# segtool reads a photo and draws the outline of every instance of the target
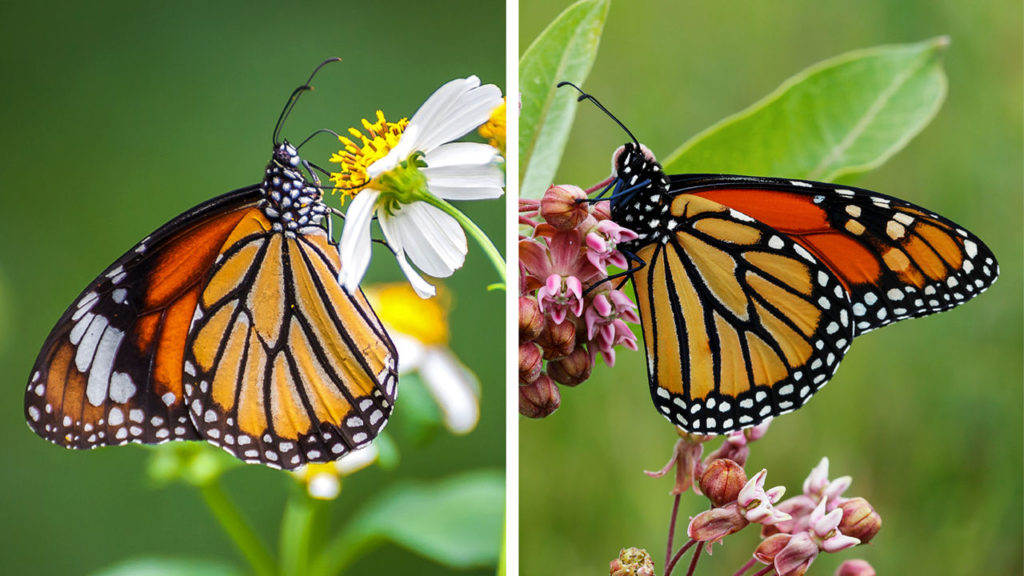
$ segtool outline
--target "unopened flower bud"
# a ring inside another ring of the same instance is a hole
[[[836,571],[835,576],[876,576],[876,571],[867,561],[860,559],[851,559],[843,562]]]
[[[532,418],[542,418],[552,414],[560,405],[560,396],[557,385],[543,371],[533,383],[519,386],[519,410],[522,415]]]
[[[566,357],[572,352],[575,346],[575,338],[576,328],[573,322],[564,322],[557,324],[549,317],[544,328],[534,341],[543,348],[543,359],[548,360],[554,360]]]
[[[688,527],[687,532],[690,537],[700,542],[707,542],[711,545],[721,540],[727,536],[740,530],[749,524],[735,503],[724,507],[712,509],[702,512],[692,519]]]
[[[714,506],[718,507],[736,500],[739,493],[748,480],[741,466],[729,459],[718,459],[712,461],[703,473],[700,479],[700,489],[711,501]]]
[[[544,315],[540,310],[538,303],[534,298],[526,297],[519,297],[519,338],[521,342],[526,342],[535,339],[540,333],[544,326]]]
[[[880,530],[882,523],[881,517],[873,508],[868,501],[860,497],[855,497],[840,504],[839,508],[843,510],[843,517],[838,527],[842,534],[859,539],[862,544],[871,540]]]
[[[610,576],[655,576],[654,564],[649,554],[646,550],[632,547],[621,550],[618,558],[610,562]]]
[[[522,342],[519,347],[519,377],[520,383],[526,384],[535,381],[539,376],[542,370],[542,353],[540,347],[532,342]]]
[[[585,218],[589,215],[589,206],[585,201],[587,197],[585,191],[578,187],[570,185],[551,186],[543,195],[540,205],[540,215],[553,227],[560,230],[570,230],[574,228]]]
[[[765,564],[771,564],[780,551],[784,549],[789,542],[792,536],[789,534],[781,534],[775,534],[764,539],[760,543],[753,553],[754,558],[758,561]]]
[[[590,354],[582,345],[578,345],[569,355],[561,359],[549,362],[548,367],[548,373],[555,381],[561,384],[571,386],[575,386],[583,382],[589,378],[591,371],[592,364]]]

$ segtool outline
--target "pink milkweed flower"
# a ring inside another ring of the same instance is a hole
[[[687,530],[688,537],[700,542],[706,542],[708,545],[707,550],[710,555],[712,545],[729,535],[739,531],[749,524],[743,513],[742,508],[738,507],[735,502],[722,507],[713,508],[700,513],[690,521]]]
[[[810,532],[819,549],[829,552],[836,552],[860,544],[860,540],[856,538],[842,534],[838,527],[843,517],[843,511],[839,508],[826,513],[826,502],[824,498],[810,515]]]
[[[767,491],[763,488],[767,473],[766,469],[762,469],[759,473],[749,480],[740,492],[737,498],[737,503],[747,520],[754,523],[759,523],[767,526],[790,519],[790,515],[775,508],[774,505],[783,495],[786,489],[782,486],[777,486]]]
[[[615,359],[614,347],[620,344],[637,351],[636,337],[624,322],[640,323],[635,311],[636,305],[625,294],[618,290],[612,290],[606,293],[599,293],[592,299],[591,306],[587,308],[584,317],[587,329],[587,336],[591,346],[592,358],[599,352],[609,366],[613,366]]]
[[[829,461],[827,457],[823,457],[817,466],[813,469],[803,484],[803,490],[804,494],[816,500],[820,498],[827,501],[826,507],[829,512],[846,500],[840,496],[852,484],[852,477],[844,476],[831,481],[828,479]]]
[[[541,312],[549,314],[552,320],[557,324],[561,324],[567,316],[567,312],[571,311],[577,318],[583,314],[584,304],[582,290],[582,284],[579,279],[574,276],[563,276],[556,274],[551,274],[547,279],[544,286],[537,291],[538,304]]]
[[[600,271],[604,272],[609,264],[625,270],[629,264],[623,254],[616,249],[618,244],[636,239],[638,235],[634,232],[606,219],[598,222],[596,226],[589,231],[586,236],[586,244],[588,249],[586,255],[591,264]]]
[[[818,555],[819,549],[809,534],[804,531],[791,537],[786,545],[774,558],[775,569],[779,576],[803,576]]]

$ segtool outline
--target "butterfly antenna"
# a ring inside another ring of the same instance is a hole
[[[305,92],[313,89],[311,83],[319,71],[326,65],[333,62],[340,62],[341,58],[336,57],[325,60],[316,67],[304,84],[298,87],[293,91],[280,115],[275,127],[273,134],[273,145],[277,146],[280,142],[279,138],[280,132],[284,122],[296,104],[300,96]]]
[[[640,145],[637,139],[629,129],[614,115],[593,96],[585,92],[573,83],[567,81],[563,81],[556,85],[559,88],[567,85],[577,90],[580,94],[576,101],[589,100],[622,128],[639,148]]]
[[[315,137],[321,134],[325,133],[330,134],[334,136],[340,140],[341,136],[336,132],[330,129],[326,128],[318,129],[296,146],[296,149],[299,150],[307,143]]]

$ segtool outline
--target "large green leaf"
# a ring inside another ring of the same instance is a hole
[[[812,66],[787,80],[776,90],[747,109],[725,119],[693,137],[663,161],[668,173],[709,172],[739,173],[830,181],[864,172],[878,166],[902,148],[930,122],[942,104],[946,91],[946,79],[941,64],[941,55],[950,42],[947,37],[941,37],[914,44],[876,47],[847,53]]]
[[[496,566],[501,546],[505,504],[504,475],[499,471],[476,471],[445,479],[433,484],[402,484],[391,489],[364,508],[346,531],[346,541],[363,552],[374,542],[388,540],[448,567]],[[345,554],[355,556],[354,550],[345,550]]]
[[[207,560],[191,559],[149,558],[138,558],[124,561],[112,566],[93,573],[92,576],[180,576],[184,575],[195,576],[241,576],[243,571],[229,564]]]
[[[538,198],[552,182],[566,144],[576,108],[576,94],[568,89],[556,90],[557,83],[565,80],[581,85],[589,73],[595,59],[610,0],[581,0],[565,10],[545,29],[523,54],[519,64],[521,100],[522,104],[519,121],[520,196]]]

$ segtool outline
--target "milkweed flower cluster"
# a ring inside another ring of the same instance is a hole
[[[424,299],[436,294],[435,287],[424,279],[416,269],[435,278],[446,278],[463,265],[468,250],[465,228],[481,243],[504,280],[504,263],[486,236],[464,215],[449,204],[449,200],[498,199],[504,192],[503,159],[498,149],[490,144],[456,141],[482,125],[487,125],[488,138],[496,143],[504,141],[504,122],[496,123],[492,117],[505,105],[499,89],[492,84],[482,85],[476,76],[449,81],[434,92],[411,118],[390,123],[379,110],[375,122],[362,121],[363,130],[349,129],[350,137],[339,136],[343,149],[330,158],[341,167],[329,177],[345,198],[351,197],[339,247],[342,264],[339,280],[348,291],[354,290],[365,275],[371,258],[371,222],[376,220],[401,269],[416,292]]]
[[[626,258],[617,248],[617,244],[635,239],[637,235],[610,220],[607,202],[589,203],[585,191],[575,186],[553,186],[546,191],[541,200],[519,200],[520,223],[528,232],[520,235],[518,250],[520,259],[519,348],[520,413],[529,417],[545,417],[559,407],[560,395],[557,384],[575,386],[588,379],[596,358],[600,356],[609,365],[614,365],[617,346],[637,350],[636,338],[627,323],[639,323],[636,305],[609,280],[608,265],[626,268]]]
[[[751,525],[760,525],[762,539],[754,551],[750,562],[735,573],[744,574],[758,563],[769,565],[778,576],[803,576],[820,553],[832,553],[869,542],[880,530],[881,518],[864,498],[847,498],[842,496],[853,480],[848,476],[828,479],[829,459],[823,458],[807,477],[801,494],[784,500],[785,487],[766,488],[767,470],[762,469],[749,478],[743,468],[749,454],[749,444],[763,436],[768,426],[767,422],[754,428],[730,434],[719,448],[702,460],[703,446],[711,437],[681,433],[668,465],[658,472],[648,472],[650,476],[661,477],[676,469],[676,486],[673,492],[678,496],[691,487],[709,499],[711,508],[691,518],[686,531],[690,539],[672,558],[666,558],[665,576],[669,575],[681,556],[695,544],[711,552],[712,545]],[[875,572],[864,560],[845,562],[842,573],[866,576]],[[675,521],[674,516],[669,543],[670,550]],[[696,556],[690,566],[696,566]]]

